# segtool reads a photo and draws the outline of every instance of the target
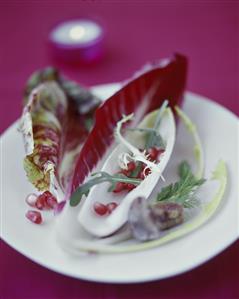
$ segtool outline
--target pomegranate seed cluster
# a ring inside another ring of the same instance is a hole
[[[150,174],[150,170],[151,169],[147,168],[147,165],[141,162],[134,162],[132,161],[127,164],[127,169],[120,169],[119,173],[124,175],[129,178],[135,178],[139,179],[144,180],[146,176]],[[118,204],[115,202],[111,202],[107,204],[104,204],[100,202],[95,202],[93,206],[93,209],[96,214],[100,216],[106,216],[110,214],[113,210],[117,208]],[[160,157],[164,150],[156,147],[152,147],[147,150],[146,154],[148,157],[149,161],[158,163],[160,161]],[[129,192],[135,188],[137,186],[131,183],[122,182],[118,182],[115,187],[113,191],[113,193]]]
[[[52,194],[51,192],[47,191],[45,191],[45,192],[37,196],[36,194],[29,194],[26,199],[26,203],[31,207],[41,211],[44,210],[44,211],[48,210],[53,210],[57,205],[58,204],[56,199]],[[38,211],[33,210],[29,210],[26,214],[27,219],[36,224],[38,224],[42,223],[43,220],[42,219],[41,213]]]

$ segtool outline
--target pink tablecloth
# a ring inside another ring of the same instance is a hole
[[[0,129],[2,133],[21,114],[21,100],[24,83],[29,74],[36,69],[54,63],[48,55],[45,44],[50,28],[59,21],[83,15],[97,16],[104,22],[107,29],[107,55],[101,63],[90,67],[72,67],[65,65],[60,66],[67,75],[87,85],[115,82],[127,78],[144,63],[158,58],[165,57],[176,51],[186,54],[190,60],[188,83],[188,89],[209,97],[236,113],[238,113],[238,40],[238,13],[239,9],[237,1],[125,1],[90,1],[2,1],[0,3],[0,36],[1,40],[0,55],[0,93],[1,99],[0,120]],[[1,277],[0,281],[1,287],[0,297],[6,299],[26,299],[123,298],[239,298],[238,285],[238,257],[239,243],[237,242],[218,256],[204,265],[183,275],[158,282],[136,285],[107,285],[80,281],[59,275],[33,263],[3,243],[1,245]]]

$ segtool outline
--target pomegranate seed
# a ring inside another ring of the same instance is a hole
[[[108,210],[107,206],[99,202],[95,202],[94,205],[94,209],[95,213],[101,216],[105,215],[108,211]]]
[[[150,160],[154,161],[157,160],[158,160],[159,156],[165,151],[162,149],[158,149],[155,147],[153,147],[147,150],[149,151],[147,152],[150,156]]]
[[[49,210],[54,208],[57,203],[57,201],[55,197],[48,191],[45,191],[43,194],[39,195],[36,201],[36,202],[35,206],[40,210]]]
[[[145,175],[143,169],[139,174],[137,178],[142,179],[140,180],[144,180],[145,179]]]
[[[122,191],[126,188],[126,183],[122,182],[118,182],[116,185],[115,189],[113,191],[114,193],[118,193]]]
[[[115,202],[111,202],[107,204],[108,213],[111,214],[113,210],[117,208],[118,204]]]
[[[47,196],[46,202],[50,209],[54,209],[57,204],[57,202],[56,198],[52,195],[48,197]]]
[[[134,189],[135,188],[137,187],[133,184],[129,183],[128,182],[126,187],[128,191],[130,191]]]
[[[29,194],[26,198],[26,203],[30,206],[35,208],[36,206],[37,195],[33,193]]]
[[[135,170],[136,166],[135,162],[131,161],[133,162],[129,162],[127,165],[127,170],[131,172]]]
[[[42,223],[42,217],[40,213],[41,212],[30,210],[28,212],[27,210],[26,216],[30,221],[36,224],[38,224]]]
[[[43,195],[44,193],[43,194],[38,196],[36,203],[36,208],[40,210],[47,209],[45,208],[46,206],[45,196]]]
[[[149,148],[147,152],[150,156],[150,160],[157,160],[157,159],[159,152],[157,148],[156,147],[153,147]]]

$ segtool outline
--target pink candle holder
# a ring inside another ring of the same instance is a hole
[[[66,62],[79,62],[88,63],[100,60],[102,58],[104,51],[104,42],[105,32],[102,25],[101,25],[96,21],[91,19],[85,18],[81,18],[63,22],[59,24],[50,32],[49,39],[50,48],[55,57]]]

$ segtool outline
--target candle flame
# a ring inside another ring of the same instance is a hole
[[[70,37],[74,40],[80,40],[85,34],[85,28],[81,27],[83,26],[77,25],[70,29],[69,34]]]

